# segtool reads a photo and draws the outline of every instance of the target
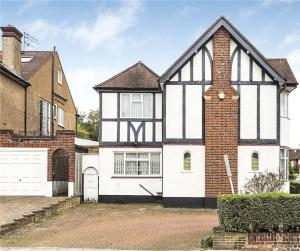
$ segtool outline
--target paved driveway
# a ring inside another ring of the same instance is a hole
[[[28,197],[14,196],[0,196],[0,225],[1,225],[13,222],[14,219],[17,219],[21,218],[24,214],[29,214],[33,211],[39,210],[43,207],[45,207],[64,199],[64,197],[34,197],[26,196]]]
[[[3,238],[1,240],[3,246],[15,246],[52,247],[69,247],[104,248],[127,249],[188,249],[199,248],[199,244],[202,238],[208,235],[212,230],[213,226],[219,225],[216,210],[185,209],[169,209],[153,204],[132,204],[128,205],[108,204],[84,204],[67,212],[63,215],[53,217],[40,224],[35,224]]]

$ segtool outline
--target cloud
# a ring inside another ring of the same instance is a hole
[[[282,46],[286,46],[291,44],[298,43],[300,42],[300,29],[298,30],[296,30],[292,32],[289,34],[288,35],[283,41],[281,45]]]
[[[185,5],[183,9],[181,9],[177,16],[177,20],[179,20],[183,18],[184,17],[185,17],[194,12],[198,12],[202,9],[199,7],[192,6],[188,5]]]
[[[137,44],[127,33],[129,29],[133,27],[137,23],[139,14],[143,10],[141,1],[137,0],[131,0],[129,1],[122,1],[118,7],[106,9],[100,8],[99,14],[95,17],[93,21],[88,22],[68,23],[58,23],[60,24],[51,23],[44,19],[38,19],[24,25],[24,30],[41,40],[49,39],[54,40],[59,39],[63,36],[74,43],[81,44],[84,49],[93,50],[104,45],[110,49],[122,49],[127,48],[127,45],[137,46]]]
[[[86,49],[94,49],[107,42],[115,40],[122,37],[126,31],[132,27],[137,23],[138,17],[137,17],[140,11],[142,6],[140,1],[135,1],[127,1],[121,2],[120,8],[113,10],[114,9],[109,9],[98,15],[94,21],[88,22],[84,22],[80,24],[75,25],[66,30],[66,32],[71,39],[82,44],[88,48]]]
[[[252,5],[248,8],[244,8],[240,9],[240,16],[245,17],[251,17],[255,15],[259,12],[262,11],[267,8],[277,4],[284,4],[288,5],[295,1],[293,0],[262,0],[264,1],[260,1],[258,5],[254,6]]]
[[[48,0],[23,0],[23,4],[21,5],[20,6],[20,7],[17,12],[19,15],[22,14],[30,9],[46,5],[48,2]]]

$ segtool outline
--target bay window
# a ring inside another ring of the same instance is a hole
[[[284,117],[288,117],[288,93],[286,92],[282,92],[280,95],[280,116]]]
[[[150,152],[119,152],[114,154],[114,175],[137,176],[141,175],[142,176],[146,176],[151,175],[155,176],[160,175],[160,153],[154,152],[148,153]]]
[[[281,150],[280,148],[280,163],[279,170],[280,178],[284,180],[285,181],[287,181],[289,177],[288,163],[289,161],[288,149],[286,149],[282,148]]]
[[[152,98],[153,98],[151,93],[123,93],[125,94],[121,94],[121,117],[124,118],[151,118],[152,116],[152,102],[153,102]]]

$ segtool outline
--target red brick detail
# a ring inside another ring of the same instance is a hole
[[[7,147],[30,148],[48,148],[48,181],[52,181],[52,157],[54,152],[59,149],[64,149],[68,153],[69,157],[69,175],[68,180],[73,183],[75,179],[75,135],[74,131],[67,131],[69,130],[61,131],[57,131],[56,136],[54,137],[38,137],[22,136],[14,134],[12,130],[0,130],[0,147]]]
[[[213,35],[213,60],[212,83],[212,87],[204,94],[205,102],[205,161],[206,165],[205,170],[205,189],[206,197],[215,197],[219,194],[226,194],[231,193],[230,184],[226,172],[224,161],[224,154],[228,154],[230,162],[234,187],[237,192],[237,157],[238,135],[238,101],[239,95],[231,86],[231,73],[230,50],[230,35],[225,29],[221,28]],[[225,97],[222,101],[218,95],[221,90],[225,93]]]

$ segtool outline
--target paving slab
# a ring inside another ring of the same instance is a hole
[[[22,218],[23,215],[32,213],[33,212],[55,203],[59,201],[63,200],[67,197],[47,197],[15,196],[0,196],[0,225],[1,225],[13,222],[14,219],[17,219]]]

